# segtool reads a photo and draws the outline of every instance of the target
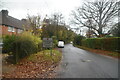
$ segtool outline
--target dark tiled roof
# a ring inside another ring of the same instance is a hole
[[[6,10],[2,10],[0,13],[0,24],[3,25],[11,26],[19,29],[24,29],[23,25],[24,26],[27,24],[25,20],[19,20],[8,15],[8,11]]]

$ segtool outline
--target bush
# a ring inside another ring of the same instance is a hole
[[[81,40],[85,38],[84,37],[79,35],[78,35],[74,37],[74,39],[73,43],[76,45],[82,45],[82,44]]]
[[[39,50],[39,46],[37,46],[41,43],[42,43],[41,39],[27,32],[22,33],[21,35],[17,36],[14,35],[10,36],[6,36],[3,40],[4,44],[3,45],[3,49],[7,51],[6,52],[10,53],[11,51],[13,56],[14,56],[14,59],[17,63],[18,60],[27,56],[31,54],[35,53]]]
[[[3,53],[7,53],[11,52],[13,44],[13,43],[15,40],[15,39],[19,38],[17,36],[13,35],[9,36],[11,35],[7,35],[3,37],[3,44],[4,42],[3,46],[3,50],[2,48]]]
[[[91,38],[82,40],[82,46],[89,47],[87,48],[99,49],[111,51],[115,51],[119,52],[120,50],[120,46],[117,45],[120,44],[120,37],[110,37],[108,38]]]

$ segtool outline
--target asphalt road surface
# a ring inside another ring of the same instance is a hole
[[[62,60],[60,64],[60,70],[59,68],[57,78],[118,78],[118,59],[113,58],[106,56],[101,55],[89,52],[85,50],[77,48],[78,47],[75,47],[71,44],[67,44],[63,49],[62,47],[63,56]]]

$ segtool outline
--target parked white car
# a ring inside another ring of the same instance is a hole
[[[64,41],[58,41],[58,47],[64,48]]]
[[[72,40],[70,43],[73,44]]]

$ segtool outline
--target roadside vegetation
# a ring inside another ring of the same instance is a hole
[[[115,56],[115,57],[119,56],[120,50],[119,43],[120,45],[120,22],[117,20],[116,20],[118,17],[118,11],[120,8],[118,7],[117,7],[120,2],[110,2],[105,0],[101,1],[96,1],[96,0],[92,3],[87,1],[84,2],[82,6],[78,7],[77,9],[72,11],[72,17],[71,21],[74,25],[79,26],[80,26],[81,30],[85,28],[87,29],[85,36],[84,38],[81,34],[75,37],[74,41],[73,41],[75,46],[77,45],[78,47],[92,51],[95,51],[96,53],[100,51],[104,54],[104,53],[111,56]]]
[[[38,16],[32,16],[28,15],[26,21],[28,21],[29,25],[23,27],[25,28],[29,28],[28,27],[30,28],[26,31],[25,31],[18,35],[4,35],[3,38],[3,50],[2,48],[3,53],[7,53],[14,58],[12,58],[13,62],[11,62],[17,64],[21,59],[31,55],[31,54],[35,54],[40,51],[43,51],[44,50],[42,42],[43,38],[52,38],[53,40],[53,47],[52,47],[53,49],[56,48],[59,40],[63,40],[66,44],[70,42],[71,41],[73,41],[74,37],[74,35],[76,35],[72,30],[68,30],[67,26],[68,27],[70,26],[65,25],[64,19],[62,18],[64,18],[61,13],[56,13],[54,14],[49,18],[51,19],[44,18],[43,23],[45,24],[41,24],[42,22],[41,23],[41,18],[38,14]],[[47,51],[50,48],[46,48]]]
[[[51,50],[53,51],[49,50],[44,50],[35,54],[30,55],[27,59],[30,61],[36,62],[37,60],[38,62],[37,57],[40,56],[41,56],[44,62],[45,61],[56,63],[60,61],[62,54],[61,52],[56,49]],[[51,54],[52,54],[52,55],[51,56]],[[42,60],[41,59],[41,61],[42,61]]]
[[[9,64],[7,64],[8,68],[11,69],[14,67],[15,68],[11,71],[4,72],[3,70],[3,78],[54,78],[56,74],[56,70],[59,63],[60,62],[62,53],[56,49],[55,49],[53,50],[52,51],[52,57],[50,54],[51,51],[49,50],[42,51],[38,52],[35,54],[31,54],[31,55],[24,58],[19,61],[18,64],[13,64],[15,65]],[[7,66],[2,66],[5,67]]]
[[[75,38],[74,45],[75,46],[89,51],[100,54],[107,55],[113,57],[120,58],[120,54],[119,56],[120,50],[120,46],[119,48],[120,41],[120,37],[109,37],[95,38],[87,38],[87,39],[81,36],[77,36],[77,38]],[[78,42],[79,39],[79,43],[77,43],[76,44],[76,40]]]
[[[72,30],[68,30],[68,26],[63,23],[64,21],[58,19],[63,16],[60,14],[53,14],[59,17],[57,18],[53,18],[56,16],[52,16],[50,19],[51,22],[44,22],[48,19],[44,19],[43,22],[46,24],[41,24],[40,16],[32,16],[28,15],[28,19],[26,20],[30,23],[29,24],[28,26],[24,26],[26,29],[29,26],[29,29],[17,35],[3,35],[3,43],[2,54],[7,54],[7,56],[5,59],[4,57],[3,66],[6,69],[3,69],[3,78],[42,78],[53,77],[52,74],[53,76],[55,72],[54,71],[60,61],[62,56],[62,52],[56,48],[59,40],[63,40],[66,44],[73,40],[74,39],[74,35],[76,35]],[[51,48],[43,48],[43,38],[52,38],[53,40],[53,46],[51,51]],[[10,71],[10,73],[8,69],[12,69]],[[6,71],[7,69],[8,71],[8,72]]]
[[[28,32],[24,32],[20,35],[16,36],[17,35],[12,35],[10,36],[8,35],[3,38],[3,44],[4,42],[3,48],[3,52],[9,53],[12,57],[13,55],[13,63],[16,63],[21,59],[25,57],[30,55],[31,54],[37,53],[41,49],[39,45],[42,44],[42,40],[36,36],[33,35]]]
[[[89,51],[97,54],[109,56],[116,58],[119,58],[120,60],[120,56],[118,52],[109,51],[98,49],[94,49],[82,46],[80,46],[76,45],[76,47]]]
[[[116,52],[120,52],[120,46],[117,44],[120,44],[120,37],[112,37],[108,38],[95,38],[83,39],[82,42],[82,46],[94,49],[98,49],[110,51]]]

